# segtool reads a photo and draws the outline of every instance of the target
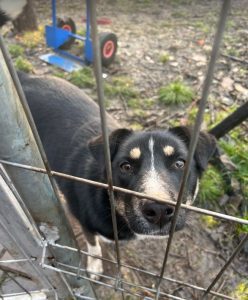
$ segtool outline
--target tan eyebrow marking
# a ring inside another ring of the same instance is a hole
[[[165,146],[163,149],[164,152],[166,156],[168,156],[172,155],[175,151],[175,149],[171,146]]]
[[[130,157],[134,159],[139,159],[141,155],[141,152],[139,147],[136,147],[130,150]]]

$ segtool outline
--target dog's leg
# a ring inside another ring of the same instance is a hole
[[[89,254],[96,255],[100,257],[102,257],[102,251],[98,236],[90,234],[88,231],[87,233],[84,229],[86,240],[87,246]],[[91,274],[94,273],[103,274],[103,269],[102,260],[100,259],[89,256],[87,256],[87,270],[93,273],[90,273],[90,277],[93,279],[99,279],[99,277],[101,277],[96,274]]]

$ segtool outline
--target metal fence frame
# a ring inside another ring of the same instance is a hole
[[[178,198],[176,202],[169,201],[122,188],[113,185],[106,116],[104,105],[104,93],[103,89],[101,60],[97,28],[96,15],[96,0],[88,1],[92,33],[92,37],[95,57],[94,60],[94,66],[101,120],[101,125],[104,143],[104,151],[107,176],[107,184],[105,184],[57,172],[51,170],[47,161],[33,121],[18,79],[16,74],[9,60],[7,65],[10,66],[12,79],[14,80],[23,107],[28,118],[31,119],[30,126],[34,135],[44,162],[45,168],[40,168],[28,165],[4,160],[0,160],[0,165],[5,166],[19,168],[35,172],[47,174],[52,185],[58,197],[55,181],[55,177],[59,176],[69,180],[73,180],[107,189],[109,194],[115,242],[116,261],[97,256],[81,250],[77,248],[63,245],[47,240],[40,238],[40,244],[41,256],[40,266],[45,270],[49,270],[72,277],[79,278],[119,291],[122,295],[123,300],[125,294],[129,294],[139,297],[144,296],[138,292],[132,292],[130,288],[135,287],[142,291],[148,291],[154,295],[154,298],[148,297],[144,299],[159,299],[160,296],[164,296],[170,299],[187,300],[161,291],[161,282],[166,281],[180,284],[181,285],[202,292],[201,299],[205,299],[208,295],[217,296],[223,299],[235,300],[233,297],[222,294],[218,291],[212,291],[214,287],[222,275],[238,254],[248,239],[248,233],[244,237],[215,277],[210,285],[206,288],[180,281],[164,276],[165,271],[176,224],[178,213],[181,208],[208,215],[224,220],[241,224],[248,225],[248,220],[218,213],[208,210],[183,204],[182,202],[189,173],[189,167],[191,164],[198,139],[204,112],[214,72],[214,70],[227,17],[230,6],[231,0],[223,0],[221,11],[212,50],[211,56],[206,75],[199,107],[189,148],[189,153],[180,188]],[[114,191],[119,191],[134,195],[139,198],[145,197],[158,202],[162,201],[171,205],[175,206],[175,212],[171,226],[169,236],[161,269],[160,274],[156,274],[139,268],[121,263],[115,211],[115,206]],[[107,279],[112,283],[106,283],[100,280],[92,279],[88,276],[89,272],[81,267],[80,262],[77,267],[57,260],[55,265],[49,264],[46,259],[47,253],[50,249],[58,249],[92,257],[106,261],[117,266],[117,273],[112,276],[97,274],[100,278]],[[125,268],[145,274],[150,275],[154,280],[156,284],[156,288],[150,288],[122,280],[121,269]],[[75,291],[66,280],[64,284],[68,285],[73,294],[73,297],[80,299],[96,299],[89,290],[79,291]],[[27,262],[33,264],[32,258],[28,257],[23,249],[19,249],[23,255],[23,259],[4,260],[0,260],[0,265],[22,262],[23,263]],[[16,197],[18,197],[14,190],[9,187],[13,184],[6,173],[4,179],[7,183],[5,187],[10,189],[11,193]],[[23,293],[19,293],[20,296],[33,293],[26,290],[22,285]],[[49,293],[54,292],[50,285],[43,293]],[[2,51],[6,51],[1,39],[0,47]],[[8,233],[8,228],[2,223],[0,218],[0,224]],[[12,235],[10,239],[19,247],[18,243]],[[8,299],[11,295],[2,295],[0,297]],[[37,231],[36,225],[31,223],[31,227]],[[15,280],[16,284],[20,286],[17,280]]]

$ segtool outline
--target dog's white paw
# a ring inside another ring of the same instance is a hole
[[[100,279],[100,276],[98,274],[102,274],[103,272],[103,267],[102,260],[100,259],[89,256],[87,258],[87,271],[89,272],[90,276],[91,279],[98,280]],[[87,245],[89,254],[96,255],[100,257],[102,257],[102,253],[101,246],[99,242],[98,238],[96,235],[94,245],[91,244],[87,242]],[[98,273],[97,274],[93,274],[96,273]]]
[[[89,273],[91,279],[98,280],[102,277],[99,275],[98,274],[102,274],[103,272],[103,268],[102,261],[99,259],[88,256],[87,261],[87,270]],[[97,274],[95,274],[96,272]]]

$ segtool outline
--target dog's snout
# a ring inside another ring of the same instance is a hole
[[[169,222],[172,218],[174,214],[174,207],[170,206],[166,204],[162,204],[154,202],[146,202],[143,207],[142,211],[143,215],[148,222],[162,226]]]

